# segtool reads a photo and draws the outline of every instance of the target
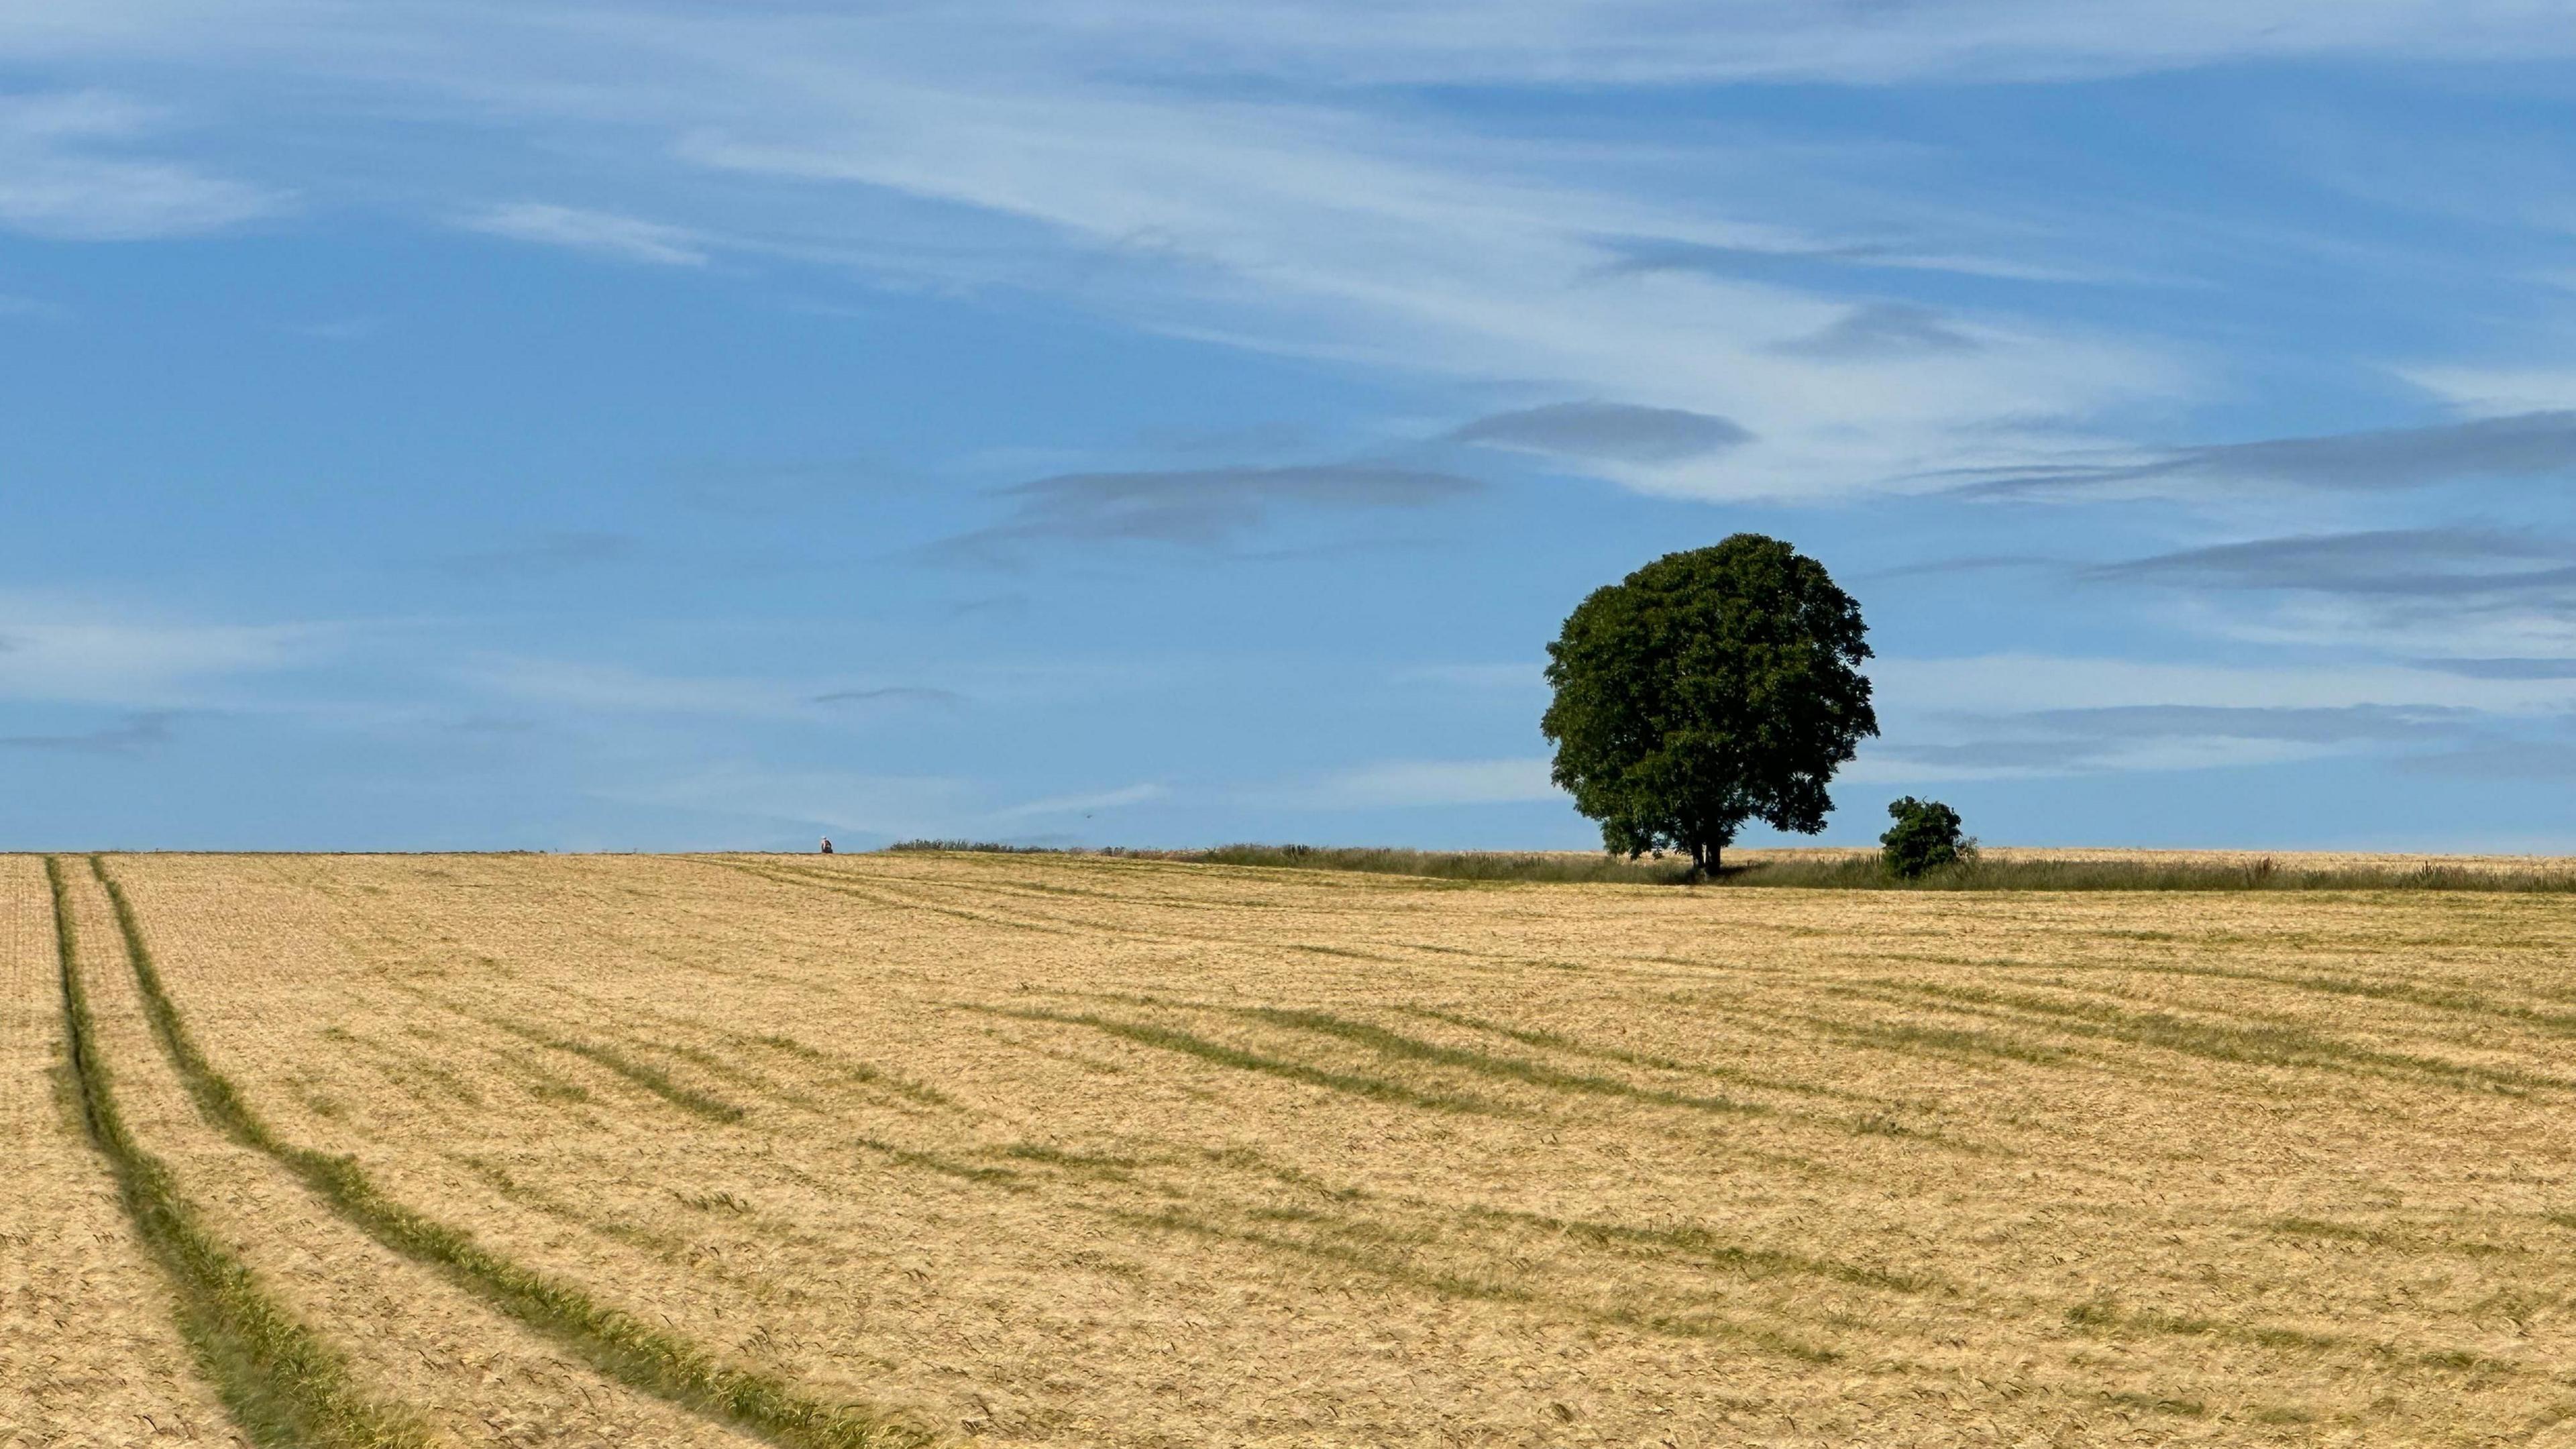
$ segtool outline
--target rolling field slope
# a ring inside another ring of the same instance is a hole
[[[0,857],[0,1169],[0,1444],[222,1442],[233,1421],[262,1443],[1402,1445],[2576,1442],[2576,897],[2468,892],[1922,893],[1508,885],[1086,857],[919,855],[853,857]]]

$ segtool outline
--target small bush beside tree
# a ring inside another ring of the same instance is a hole
[[[1900,878],[1913,879],[1937,869],[1975,859],[1976,842],[1963,834],[1963,821],[1956,811],[1940,801],[1920,800],[1908,795],[1890,803],[1888,810],[1895,823],[1881,838],[1883,857],[1888,869]]]

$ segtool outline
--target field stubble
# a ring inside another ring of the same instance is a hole
[[[830,1403],[903,1405],[945,1433],[1026,1442],[1189,1444],[2532,1441],[2576,1429],[2576,985],[2564,977],[2576,901],[2470,892],[1915,894],[1470,884],[1098,857],[141,857],[109,861],[193,1040],[285,1140],[352,1157],[387,1197],[733,1365]],[[432,1270],[371,1245],[279,1170],[196,1117],[146,1029],[94,884],[82,934],[133,1112],[210,1215],[386,1395],[455,1427],[473,1354],[554,1352]],[[140,1311],[50,1330],[65,1361],[125,1359],[126,1381],[190,1403],[183,1356]],[[78,1138],[17,1106],[12,1150],[77,1160]],[[42,872],[17,871],[8,909],[39,910]],[[563,1365],[585,1402],[616,1388]],[[46,1024],[22,1011],[13,1063]]]
[[[218,1443],[225,1412],[196,1376],[172,1319],[167,1288],[129,1232],[112,1181],[87,1143],[68,1071],[49,886],[39,859],[0,856],[0,1184],[0,1372],[0,1446],[109,1446],[153,1436]]]

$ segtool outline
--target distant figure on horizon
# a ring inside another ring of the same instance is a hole
[[[820,854],[829,855],[834,853],[834,847],[829,837],[821,839],[819,850]]]

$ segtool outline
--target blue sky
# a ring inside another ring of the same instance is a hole
[[[1597,838],[1545,781],[1543,646],[1580,596],[1656,555],[1752,528],[1794,540],[1863,602],[1884,732],[1844,774],[1828,841],[1867,842],[1897,793],[1939,795],[1990,842],[2576,851],[2576,31],[2554,5],[2396,0],[2181,3],[1456,3],[811,5],[99,0],[0,12],[0,844],[340,848],[862,846],[911,835],[1177,846],[1240,839],[1564,848]]]

